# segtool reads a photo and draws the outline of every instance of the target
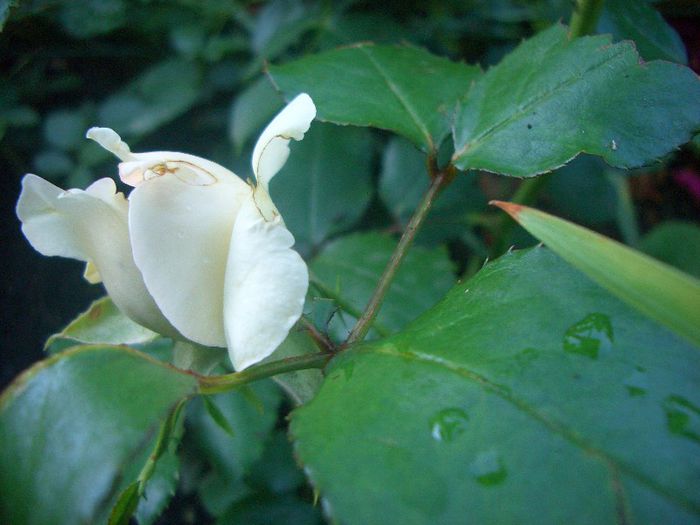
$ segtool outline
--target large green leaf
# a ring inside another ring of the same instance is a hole
[[[629,39],[633,40],[641,56],[646,60],[662,59],[687,64],[687,54],[680,36],[663,18],[657,10],[647,1],[607,0],[604,5],[604,9],[598,27],[600,33],[611,33],[618,39]]]
[[[122,483],[122,475],[151,443],[161,422],[176,403],[195,392],[196,378],[159,363],[136,351],[124,347],[106,346],[82,346],[59,354],[39,363],[19,377],[3,394],[0,402],[0,522],[21,524],[94,523],[104,519]]]
[[[467,91],[470,85],[480,74],[479,68],[449,61],[418,48],[405,46],[384,46],[362,43],[310,56],[279,66],[270,66],[269,71],[274,82],[288,99],[301,92],[307,92],[317,105],[319,119],[336,123],[378,127],[393,131],[407,138],[427,152],[434,152],[449,131],[453,109],[457,99]]]
[[[308,249],[317,246],[329,236],[352,226],[360,217],[369,203],[372,195],[371,173],[372,145],[370,130],[319,123],[314,123],[302,142],[292,145],[294,150],[282,173],[271,184],[271,194],[288,227],[302,247]]]
[[[341,523],[366,525],[390,522],[412,524],[698,523],[700,502],[700,352],[606,292],[543,247],[509,254],[490,264],[469,281],[454,288],[442,302],[394,337],[349,349],[330,364],[324,384],[314,400],[293,412],[292,429],[298,455],[334,517]]]
[[[493,201],[493,203],[508,212],[520,225],[571,264],[582,271],[592,279],[632,306],[700,346],[700,280],[695,278],[619,243],[585,228],[534,209],[514,204]]]
[[[612,44],[607,36],[586,37],[569,40],[564,26],[556,25],[525,42],[477,81],[469,92],[458,113],[454,129],[455,147],[454,163],[461,169],[481,169],[514,176],[527,177],[555,169],[583,151],[601,156],[611,165],[624,168],[639,166],[650,162],[689,140],[700,124],[700,79],[687,67],[660,61],[642,64],[632,42]]]
[[[351,308],[343,308],[350,313],[361,312],[366,305],[396,245],[396,241],[390,236],[377,233],[362,233],[343,237],[329,244],[310,264],[313,282],[322,288],[323,295],[337,299],[341,309],[345,303]],[[454,283],[454,269],[445,248],[428,249],[415,245],[407,254],[387,294],[374,326],[381,333],[396,331],[435,304]]]

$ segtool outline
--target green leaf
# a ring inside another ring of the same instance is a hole
[[[665,325],[700,347],[700,281],[669,266],[606,237],[569,222],[531,208],[514,204],[494,201],[492,202],[507,212],[526,230],[575,267],[619,298],[653,319]]]
[[[684,64],[687,64],[687,52],[679,35],[663,18],[655,8],[646,1],[607,0],[598,26],[598,33],[612,33],[616,40],[630,39],[634,41],[637,48],[643,59],[648,60],[662,59]]]
[[[139,502],[135,515],[139,525],[149,525],[155,522],[165,509],[175,494],[179,477],[180,462],[176,450],[182,436],[177,436],[176,438],[172,438],[167,451],[165,451],[156,464],[154,472],[146,484],[144,495]],[[182,434],[182,428],[178,432]]]
[[[362,43],[306,57],[280,66],[270,66],[269,72],[274,82],[288,99],[301,92],[306,92],[313,98],[318,110],[318,118],[335,123],[377,127],[390,130],[404,136],[426,152],[435,152],[449,130],[452,112],[458,98],[467,92],[470,85],[480,74],[479,68],[449,61],[418,48],[406,46],[384,46]]]
[[[49,337],[45,345],[45,349],[52,353],[70,346],[81,343],[92,344],[130,344],[147,343],[159,337],[157,334],[137,324],[120,312],[109,297],[104,297],[92,303],[88,309],[77,317],[60,332]]]
[[[408,142],[397,137],[390,141],[384,151],[379,182],[379,195],[399,224],[405,228],[424,194],[428,191],[430,180],[427,172],[425,155]],[[486,200],[477,183],[476,177],[472,174],[461,174],[443,190],[435,202],[417,237],[417,241],[429,244],[435,244],[450,239],[459,238],[469,226],[469,215],[482,211],[486,206]]]
[[[505,255],[450,292],[443,301],[396,336],[347,350],[330,363],[322,389],[310,403],[293,412],[291,429],[297,453],[335,520],[347,524],[385,524],[388,516],[396,523],[556,524],[561,523],[695,523],[700,515],[700,352],[618,300],[543,247]]]
[[[363,311],[396,245],[396,241],[391,236],[377,233],[360,233],[343,237],[327,245],[321,253],[311,261],[312,282],[321,287],[323,294],[331,298],[341,298],[341,307],[346,303],[351,307],[350,313]],[[430,249],[415,245],[407,254],[387,294],[374,326],[381,333],[396,331],[435,304],[454,283],[454,270],[445,247]]]
[[[349,228],[361,217],[372,196],[371,168],[372,150],[372,137],[368,130],[349,127],[342,127],[319,123],[314,123],[302,142],[293,145],[294,150],[284,168],[284,172],[271,183],[271,194],[287,226],[301,245],[307,248],[316,247],[331,235]]]
[[[104,346],[81,346],[56,355],[37,364],[22,375],[0,397],[0,499],[0,522],[20,524],[92,523],[104,520],[120,489],[121,475],[149,445],[161,422],[176,403],[195,392],[197,379],[157,362],[138,352],[124,347]]]
[[[482,169],[511,176],[528,177],[555,169],[581,152],[602,156],[611,166],[629,168],[649,163],[689,140],[700,123],[700,79],[687,67],[660,61],[641,63],[633,44],[626,42],[611,45],[609,36],[586,37],[569,40],[564,26],[556,25],[523,43],[499,64],[488,71],[471,89],[458,112],[454,130],[455,148],[454,163],[461,169]]]
[[[700,228],[697,224],[678,221],[668,221],[658,225],[645,235],[641,242],[640,249],[644,252],[683,271],[700,279]]]

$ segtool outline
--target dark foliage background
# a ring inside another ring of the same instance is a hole
[[[429,2],[384,1],[378,2],[277,0],[269,2],[239,2],[220,0],[38,0],[0,3],[0,18],[8,17],[0,37],[0,129],[2,276],[2,363],[0,381],[3,386],[42,355],[43,342],[103,292],[82,281],[82,264],[37,255],[23,238],[14,211],[22,175],[32,171],[63,187],[84,187],[96,178],[115,175],[115,160],[83,137],[91,125],[113,126],[136,151],[161,150],[184,151],[215,160],[246,177],[251,150],[260,129],[283,102],[263,76],[266,61],[280,63],[297,56],[363,40],[420,45],[439,55],[489,67],[524,38],[571,14],[571,2],[564,0],[433,1]],[[651,252],[700,276],[700,145],[696,141],[654,166],[626,175],[614,173],[594,158],[578,160],[550,181],[540,195],[537,205]],[[320,519],[307,503],[314,498],[295,469],[280,430],[270,445],[282,451],[279,465],[264,465],[246,476],[254,496],[236,507],[210,501],[203,508],[188,480],[198,479],[201,463],[185,461],[179,498],[162,519],[162,523],[205,523],[221,505],[228,509],[217,518],[258,524],[266,516],[298,517],[299,523]],[[489,198],[509,198],[520,181],[479,173],[477,189],[472,188],[456,219],[450,219],[450,235],[431,227],[418,242],[431,246],[445,241],[460,273],[477,270],[492,248],[488,226],[497,214],[484,208]],[[402,222],[379,190],[388,147],[397,147],[386,133],[372,132],[357,163],[372,174],[355,219],[318,238],[297,237],[306,256],[318,253],[335,234],[352,229],[380,229],[395,234]],[[663,2],[655,5],[681,37],[676,46],[657,48],[637,42],[643,58],[686,61],[696,72],[700,71],[700,9],[695,2]],[[608,11],[601,19],[600,31],[612,31],[617,39],[630,37]],[[271,471],[287,480],[281,497],[272,501]],[[511,243],[526,244],[532,241],[515,229]],[[279,399],[273,403],[283,415],[290,407]],[[204,445],[193,440],[184,452]],[[629,196],[634,207],[622,205]]]

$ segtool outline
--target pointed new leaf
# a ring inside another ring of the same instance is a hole
[[[96,523],[105,520],[120,488],[124,488],[122,475],[150,445],[162,421],[176,403],[195,392],[197,384],[194,377],[157,362],[141,353],[124,347],[104,346],[82,346],[56,355],[39,363],[19,377],[0,398],[0,522],[33,524]]]
[[[309,93],[316,105],[319,119],[341,124],[376,127],[393,131],[407,138],[426,152],[435,152],[449,130],[451,116],[457,100],[480,74],[479,68],[449,61],[418,48],[406,46],[384,46],[362,43],[310,56],[279,66],[270,66],[269,71],[273,81],[288,99],[301,92]]]
[[[493,201],[493,203],[509,213],[520,225],[568,262],[619,298],[653,319],[665,325],[700,347],[700,281],[695,278],[604,236],[569,222],[531,208],[515,204]]]
[[[613,524],[697,523],[700,511],[700,351],[617,299],[544,247],[509,254],[488,265],[466,283],[456,286],[441,302],[401,332],[389,338],[346,350],[326,367],[326,379],[314,399],[293,413],[291,429],[299,458],[324,501],[324,508],[338,524],[359,525],[392,523],[428,524]]]
[[[77,343],[98,344],[129,344],[146,343],[158,337],[156,333],[139,325],[121,313],[109,297],[104,297],[92,303],[88,309],[77,317],[59,333],[52,335],[47,341],[44,348],[50,351],[55,351],[55,347],[63,347]]]
[[[461,169],[480,169],[513,176],[528,177],[555,169],[582,152],[601,156],[612,166],[630,168],[649,163],[689,140],[694,130],[700,127],[700,79],[689,68],[662,61],[642,63],[632,42],[611,44],[609,36],[586,37],[569,40],[564,26],[556,25],[526,41],[480,79],[468,93],[457,115],[454,131],[455,151],[453,161]]]

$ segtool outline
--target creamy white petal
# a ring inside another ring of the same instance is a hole
[[[269,182],[273,177],[284,165],[289,155],[289,143],[290,139],[302,140],[316,114],[316,108],[309,95],[302,93],[296,97],[274,118],[262,133],[255,146],[252,157],[252,164],[257,183],[267,189]]]
[[[121,160],[124,161],[130,160],[133,156],[127,143],[125,143],[115,131],[109,128],[93,127],[86,132],[86,138],[93,140],[105,149],[111,152]]]
[[[101,179],[84,191],[75,189],[65,191],[34,175],[26,175],[22,182],[22,190],[17,207],[17,214],[22,222],[22,230],[34,248],[45,255],[56,255],[91,262],[95,267],[114,303],[131,319],[157,332],[168,335],[178,335],[161,314],[145,287],[140,273],[134,263],[129,242],[127,219],[127,203],[122,194],[116,192],[114,181],[110,179]]]
[[[128,185],[135,187],[144,182],[167,173],[174,173],[187,182],[194,185],[206,185],[225,180],[233,184],[246,185],[243,181],[231,171],[216,163],[203,158],[188,154],[178,152],[162,151],[139,153],[132,153],[129,147],[116,132],[109,128],[100,128],[94,127],[87,131],[87,137],[99,143],[102,147],[116,155],[122,161],[119,165],[119,172],[121,180]]]
[[[286,229],[279,216],[271,221],[265,221],[252,198],[248,198],[242,205],[233,229],[226,271],[224,299],[224,317],[226,336],[230,358],[236,370],[242,370],[270,355],[283,341],[301,315],[308,284],[308,271],[306,265],[298,253],[291,249],[294,243],[293,235]]]
[[[188,339],[207,346],[225,346],[223,323],[223,286],[231,232],[242,200],[250,196],[251,188],[236,177],[234,183],[229,179],[204,186],[190,184],[173,173],[165,173],[139,185],[130,194],[129,229],[135,262],[143,276],[146,286],[167,319]]]

